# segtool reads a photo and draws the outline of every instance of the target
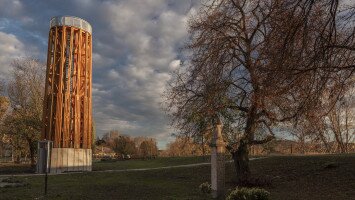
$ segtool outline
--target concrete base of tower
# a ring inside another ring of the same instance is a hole
[[[92,149],[86,149],[64,148],[52,148],[50,153],[49,172],[51,174],[56,174],[66,172],[91,171],[92,171]],[[37,173],[45,173],[45,153],[41,153],[41,150],[39,149],[37,169]]]

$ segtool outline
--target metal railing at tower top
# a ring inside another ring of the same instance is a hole
[[[56,16],[58,17],[53,17],[50,21],[50,28],[57,26],[69,26],[78,28],[90,33],[91,35],[92,33],[92,28],[90,24],[85,20],[78,17],[70,16]]]

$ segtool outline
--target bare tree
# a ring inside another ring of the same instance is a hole
[[[104,140],[106,145],[112,148],[113,148],[114,142],[114,140],[118,138],[120,134],[118,131],[119,130],[110,130],[110,131],[104,134],[102,138],[102,140]]]
[[[290,132],[299,139],[300,143],[303,140],[308,143],[308,147],[312,143],[320,145],[325,148],[318,149],[318,151],[322,152],[333,153],[331,152],[345,153],[349,152],[351,144],[355,139],[355,115],[354,92],[355,88],[353,79],[348,79],[345,83],[345,87],[342,87],[343,91],[339,98],[335,103],[329,102],[325,99],[323,99],[323,105],[316,110],[312,110],[305,115],[292,129]],[[327,113],[324,115],[320,115],[316,113]]]
[[[45,69],[45,65],[37,60],[32,58],[15,59],[12,64],[13,69],[11,78],[7,86],[10,103],[12,109],[11,113],[7,115],[4,124],[4,132],[10,136],[12,140],[14,140],[16,144],[21,144],[16,140],[23,140],[27,147],[21,147],[24,148],[28,148],[31,159],[31,164],[34,165],[35,161],[36,143],[39,139],[42,126],[42,110],[44,82]]]
[[[136,154],[137,150],[137,149],[134,142],[131,137],[124,135],[120,135],[116,138],[114,138],[113,143],[113,148],[112,148],[115,152],[120,154],[124,157],[129,155],[130,156]]]
[[[355,121],[354,90],[355,88],[351,88],[345,96],[336,104],[332,110],[326,117],[328,128],[326,133],[330,134],[332,136],[332,140],[337,144],[337,152],[341,153],[345,153],[349,152],[350,148],[350,144],[355,141]]]
[[[139,146],[138,151],[139,149],[139,156],[144,159],[149,158],[154,158],[158,156],[158,149],[156,141],[152,138],[146,138]]]
[[[334,104],[339,97],[346,80],[354,74],[354,50],[348,47],[354,46],[353,33],[347,33],[349,27],[343,25],[349,18],[338,19],[338,10],[334,6],[332,2],[283,0],[268,1],[254,0],[215,0],[201,8],[197,15],[191,17],[189,25],[190,41],[187,47],[190,57],[189,63],[175,73],[167,93],[167,107],[172,116],[174,125],[185,135],[195,135],[207,130],[211,131],[213,126],[218,120],[222,120],[224,125],[223,131],[224,137],[228,144],[227,149],[232,153],[239,182],[247,181],[250,175],[248,153],[248,146],[266,143],[275,137],[274,130],[276,126],[286,122],[295,124],[306,115],[315,114],[323,115],[328,112],[321,113],[313,112],[321,107],[324,99]]]
[[[195,142],[193,138],[184,136],[177,136],[174,141],[168,143],[167,145],[166,154],[169,156],[199,156],[207,154],[205,153],[210,153],[210,148],[205,144],[204,148],[202,148],[201,144]]]
[[[9,105],[9,101],[7,97],[6,97],[4,93],[5,89],[5,85],[1,80],[0,83],[0,122],[2,121],[3,117],[7,110]]]

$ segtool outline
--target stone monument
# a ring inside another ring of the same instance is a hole
[[[222,125],[220,120],[218,120],[212,137],[211,148],[211,181],[212,197],[215,198],[224,198],[225,192],[225,142],[223,141],[222,130]]]

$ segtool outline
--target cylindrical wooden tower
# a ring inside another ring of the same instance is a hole
[[[48,44],[47,67],[45,86],[45,92],[43,114],[43,125],[42,139],[53,141],[53,147],[52,154],[58,154],[51,156],[51,163],[57,164],[52,168],[69,167],[72,165],[90,165],[91,171],[91,157],[88,161],[87,155],[80,154],[91,154],[92,136],[92,43],[92,29],[90,24],[86,21],[77,17],[64,16],[51,18]],[[73,156],[80,157],[78,162],[85,161],[85,163],[77,163],[76,158],[73,158],[73,163],[64,164],[62,160],[71,160]],[[60,169],[59,171],[84,171],[87,169],[72,169]]]

